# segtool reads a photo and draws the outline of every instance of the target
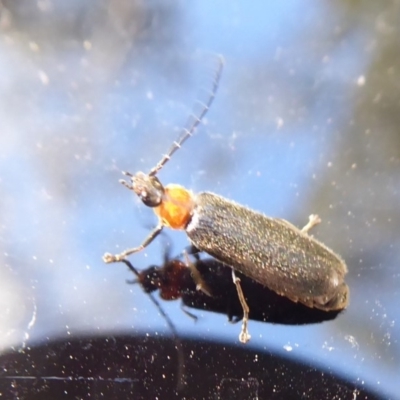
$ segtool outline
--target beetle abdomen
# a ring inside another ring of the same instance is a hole
[[[194,197],[195,205],[191,220],[187,226],[186,231],[191,241],[199,250],[204,251],[256,281],[295,301],[299,301],[311,307],[316,307],[327,311],[346,308],[348,300],[348,288],[344,281],[344,277],[347,272],[346,265],[340,257],[324,245],[285,221],[268,217],[215,194],[204,192]]]

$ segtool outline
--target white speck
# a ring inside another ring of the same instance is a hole
[[[37,312],[37,307],[35,301],[33,304],[33,311],[31,319],[28,324],[27,327],[27,332],[25,332],[24,339],[22,344],[22,348],[25,348],[26,344],[26,342],[29,338],[30,337],[29,332],[35,324],[36,320]]]
[[[90,41],[86,40],[83,43],[83,45],[84,49],[88,51],[92,49],[92,43]]]
[[[39,45],[35,42],[29,42],[29,44],[28,44],[31,51],[36,52],[40,51],[39,50]]]
[[[48,85],[49,83],[49,78],[47,74],[42,70],[39,70],[38,72],[38,76],[43,85]]]
[[[149,90],[146,94],[146,96],[149,100],[153,100],[154,97],[152,92],[150,91]]]
[[[324,349],[328,350],[330,352],[334,350],[335,348],[333,346],[329,346],[327,342],[324,342],[323,346],[321,347]]]
[[[33,305],[33,307],[34,307],[31,319],[28,324],[28,330],[29,330],[35,325],[37,313],[37,307],[35,302]]]
[[[357,81],[356,81],[358,86],[364,86],[366,82],[366,79],[364,75],[360,75],[357,79]]]
[[[37,8],[42,12],[50,12],[53,8],[52,4],[50,0],[39,0],[37,3]]]
[[[287,351],[289,352],[293,350],[293,347],[290,345],[284,345],[283,348]]]
[[[345,337],[345,341],[346,340],[351,344],[353,348],[357,348],[358,350],[359,346],[359,345],[354,336],[350,335],[346,335]]]

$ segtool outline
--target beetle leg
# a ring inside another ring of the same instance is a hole
[[[138,252],[142,250],[150,244],[159,234],[162,231],[163,227],[162,223],[159,223],[159,224],[147,237],[140,246],[133,248],[128,249],[119,254],[115,255],[113,255],[109,253],[105,253],[103,257],[103,261],[107,263],[109,263],[121,261],[131,254]]]
[[[180,307],[183,312],[189,317],[193,319],[195,323],[198,319],[198,317],[194,314],[189,311],[185,308],[185,305],[182,301]]]
[[[309,220],[308,222],[301,230],[301,232],[306,233],[308,233],[309,230],[320,223],[321,223],[321,220],[318,215],[314,214],[312,214],[309,216]]]
[[[239,335],[239,339],[241,343],[247,343],[250,339],[251,337],[247,329],[249,317],[249,307],[246,301],[240,284],[240,280],[236,275],[234,271],[234,269],[232,269],[232,275],[233,281],[236,286],[237,291],[238,295],[243,311],[242,327]]]
[[[198,255],[200,252],[200,251],[194,244],[190,244],[185,250],[185,252],[189,255],[193,255],[197,260]]]

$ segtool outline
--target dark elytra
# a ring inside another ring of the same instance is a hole
[[[195,196],[195,205],[192,218],[185,230],[192,242],[199,250],[204,251],[247,276],[296,302],[298,301],[310,307],[315,307],[326,311],[344,309],[348,301],[348,287],[344,282],[344,277],[347,272],[346,265],[340,257],[324,245],[284,220],[271,218],[212,193],[204,192]]]

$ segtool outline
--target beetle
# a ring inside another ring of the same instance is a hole
[[[151,243],[165,227],[185,231],[192,245],[199,251],[205,252],[232,268],[232,275],[244,313],[242,330],[239,339],[246,343],[250,338],[247,329],[248,314],[249,310],[240,286],[240,279],[234,275],[235,270],[295,302],[299,302],[309,307],[327,311],[342,310],[348,305],[349,289],[344,280],[347,270],[346,265],[342,258],[326,246],[308,234],[309,229],[321,221],[316,215],[311,216],[308,224],[301,230],[285,220],[267,216],[216,194],[208,192],[194,193],[179,185],[173,184],[163,185],[157,177],[158,173],[188,138],[192,136],[209,109],[216,95],[224,63],[220,55],[211,91],[207,101],[202,107],[201,111],[173,145],[169,151],[148,173],[138,172],[134,174],[123,172],[131,181],[120,180],[122,184],[135,193],[145,205],[153,209],[159,220],[158,224],[139,246],[128,249],[117,255],[106,253],[102,259],[107,263],[121,261],[131,254],[141,251]]]

